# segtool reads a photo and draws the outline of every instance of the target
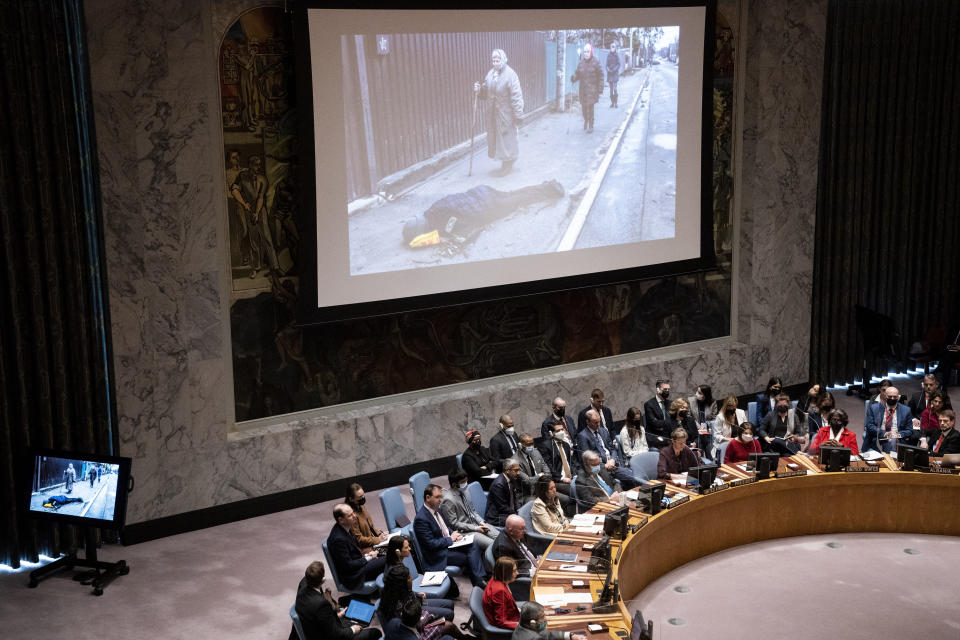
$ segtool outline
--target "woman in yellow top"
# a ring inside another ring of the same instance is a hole
[[[534,488],[534,500],[531,509],[531,522],[536,532],[545,535],[555,536],[564,530],[567,525],[568,521],[561,508],[557,496],[556,483],[548,476],[540,476]]]

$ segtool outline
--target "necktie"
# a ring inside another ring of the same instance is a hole
[[[560,455],[562,464],[563,473],[563,477],[572,478],[571,470],[569,466],[568,461],[563,448],[562,444],[558,442],[556,445],[559,450]]]
[[[608,460],[610,456],[607,448],[605,445],[602,433],[598,430],[596,434],[602,453],[604,463]]]
[[[892,408],[888,408],[887,411],[885,421],[885,431],[890,431],[892,427],[893,412]]]
[[[606,424],[604,414],[602,410],[597,411],[600,415],[601,419],[601,423],[603,427],[606,427]]]
[[[443,537],[449,537],[449,531],[443,521],[438,512],[434,512],[434,516],[437,522],[440,527]]]
[[[934,448],[935,453],[939,452],[941,446],[944,439],[944,436],[941,434]]]
[[[531,567],[535,567],[537,563],[536,558],[529,550],[523,542],[519,542],[520,547],[525,556],[531,564]]]
[[[608,496],[610,496],[612,492],[611,487],[605,483],[603,479],[597,474],[596,478],[599,484]]]
[[[510,444],[511,450],[513,454],[516,454],[518,450],[517,444],[512,435],[508,435],[508,440]]]

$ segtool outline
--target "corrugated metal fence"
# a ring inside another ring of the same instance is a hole
[[[344,66],[344,93],[346,128],[348,200],[372,193],[378,180],[417,163],[469,139],[482,131],[483,105],[479,105],[475,125],[473,121],[473,82],[482,80],[489,69],[491,51],[500,48],[506,52],[509,65],[518,73],[527,113],[547,103],[548,66],[544,34],[537,32],[503,32],[499,33],[391,34],[379,45],[375,38],[367,36],[345,36],[340,40]]]

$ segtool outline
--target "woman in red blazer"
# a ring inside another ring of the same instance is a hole
[[[841,409],[834,409],[828,416],[828,425],[819,429],[807,452],[815,456],[819,454],[819,448],[823,445],[843,446],[851,449],[851,455],[859,455],[856,435],[845,427],[849,421],[847,413]]]
[[[489,623],[500,628],[515,629],[519,622],[519,611],[508,585],[516,579],[518,575],[515,560],[508,556],[502,556],[497,559],[494,569],[493,578],[488,582],[483,594],[483,609]]]

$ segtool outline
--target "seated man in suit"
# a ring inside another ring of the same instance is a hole
[[[580,450],[585,451],[589,450],[595,452],[599,455],[606,470],[619,481],[624,488],[631,489],[639,485],[640,481],[636,479],[629,469],[619,464],[619,449],[614,443],[609,431],[601,425],[601,421],[599,413],[591,409],[586,414],[587,419],[586,427],[578,433],[578,443]]]
[[[372,551],[367,553],[363,552],[354,533],[356,515],[348,504],[339,504],[334,507],[333,513],[336,523],[333,527],[327,540],[328,549],[335,565],[336,570],[343,584],[348,588],[359,588],[363,582],[375,580],[378,575],[382,573],[385,565],[385,559],[377,556],[377,551]]]
[[[541,425],[541,440],[549,439],[553,426],[559,424],[564,427],[565,436],[565,440],[570,447],[573,448],[576,434],[576,428],[572,418],[566,414],[566,403],[564,399],[559,396],[553,400],[552,409],[552,413],[548,415]]]
[[[590,404],[579,412],[577,422],[577,436],[587,425],[587,412],[592,409],[599,414],[601,421],[601,425],[611,432],[614,430],[614,424],[612,412],[609,408],[605,406],[605,398],[603,390],[599,388],[594,388],[591,393]]]
[[[550,470],[539,452],[534,446],[534,437],[528,434],[521,434],[519,438],[520,444],[520,450],[516,456],[520,467],[520,477],[524,502],[532,499],[533,489],[540,476],[549,475]]]
[[[545,607],[534,601],[528,601],[523,603],[520,610],[520,621],[511,636],[511,640],[587,640],[587,635],[583,633],[557,630],[548,630],[544,628],[547,621]]]
[[[515,431],[514,420],[508,415],[502,415],[498,421],[498,432],[491,438],[490,445],[490,452],[493,457],[500,460],[504,460],[508,458],[513,457],[518,453],[520,446]]]
[[[620,484],[605,468],[598,453],[588,449],[582,456],[582,470],[575,478],[576,494],[576,499],[582,510],[590,509],[598,502],[610,499],[617,500],[621,489]]]
[[[467,448],[462,457],[462,466],[467,475],[470,482],[480,482],[485,489],[489,488],[492,480],[485,477],[498,471],[501,465],[501,461],[495,459],[487,448],[482,446],[482,439],[480,433],[476,430],[469,430],[466,435]]]
[[[924,410],[928,407],[930,400],[932,394],[940,389],[940,385],[935,375],[933,373],[924,375],[922,382],[922,391],[912,396],[908,403],[914,418],[920,419]]]
[[[467,475],[463,470],[455,469],[448,474],[449,490],[443,490],[443,499],[440,506],[441,515],[450,528],[463,534],[474,533],[474,544],[484,550],[493,543],[494,538],[497,534],[496,529],[484,521],[482,515],[478,513],[470,497],[467,487]]]
[[[514,458],[508,458],[503,464],[503,472],[496,478],[491,486],[487,496],[487,504],[484,516],[486,521],[496,527],[503,527],[508,515],[515,514],[523,503],[522,491],[519,477],[520,473],[519,462]]]
[[[571,445],[564,440],[565,430],[562,424],[553,424],[549,433],[549,436],[542,441],[540,447],[541,456],[550,470],[550,474],[556,483],[558,492],[569,495],[569,483],[576,473],[576,462]]]
[[[507,518],[505,526],[496,539],[493,546],[494,560],[503,556],[510,556],[515,562],[518,576],[532,578],[535,573],[539,558],[529,547],[523,518],[517,515],[512,515]],[[529,581],[513,581],[509,586],[516,601],[529,601]]]
[[[960,453],[960,433],[956,429],[956,415],[953,409],[945,409],[940,412],[938,419],[940,428],[940,433],[935,439],[931,439],[928,443],[931,456],[941,457],[948,454],[953,454]]]
[[[648,437],[648,442],[650,435],[668,439],[672,428],[669,411],[670,381],[659,378],[656,382],[656,395],[644,403],[644,422]]]
[[[322,587],[325,574],[325,568],[322,562],[314,561],[306,569],[304,578],[300,581],[297,591],[295,607],[306,640],[376,640],[381,634],[378,629],[370,628],[364,629],[358,625],[347,625],[338,613],[340,609],[330,590]],[[292,627],[288,640],[299,640],[296,628]]]
[[[900,393],[896,387],[890,386],[884,390],[884,404],[877,403],[870,405],[866,412],[865,439],[862,450],[881,450],[888,453],[895,450],[897,440],[908,442],[914,438],[914,418],[909,407],[899,403]],[[919,426],[919,420],[915,421]]]
[[[463,537],[461,533],[451,530],[441,515],[440,509],[443,499],[442,488],[438,485],[430,483],[424,490],[424,505],[418,512],[414,519],[413,528],[423,554],[421,561],[424,571],[442,571],[448,566],[460,567],[469,578],[474,587],[485,585],[486,574],[479,545],[475,544],[455,549],[448,548]],[[456,589],[456,582],[451,580],[451,586]],[[459,592],[450,596],[455,598]]]

